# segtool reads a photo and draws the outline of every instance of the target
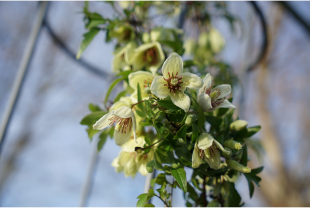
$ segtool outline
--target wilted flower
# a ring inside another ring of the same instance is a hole
[[[212,89],[211,80],[212,79],[209,73],[208,73],[204,79],[203,82],[204,82],[202,87],[197,91],[197,96],[198,102],[202,109],[206,112],[208,112],[213,111],[219,108],[236,108],[235,106],[228,101],[225,97],[230,94],[231,90],[231,85],[227,84],[220,85]]]
[[[163,62],[165,57],[161,46],[158,42],[153,42],[151,43],[143,44],[134,50],[134,54],[131,63],[133,67],[133,71],[137,71],[140,70],[145,67],[146,69],[151,71],[154,75]]]
[[[137,88],[138,82],[140,88],[142,99],[148,98],[148,94],[145,92],[145,88],[149,86],[151,86],[152,80],[153,82],[154,77],[152,74],[152,73],[144,71],[140,71],[136,72],[129,74],[128,78],[130,87],[134,89],[134,91],[131,95],[132,102],[137,102]]]
[[[195,145],[192,158],[192,167],[195,168],[199,167],[204,161],[206,161],[212,169],[219,169],[221,161],[220,158],[221,155],[219,149],[226,154],[230,154],[230,152],[224,149],[222,145],[213,138],[210,134],[204,133],[198,137],[196,142]]]
[[[165,61],[162,68],[162,72],[163,76],[157,76],[153,81],[151,86],[151,90],[153,94],[160,98],[165,98],[170,95],[171,99],[174,104],[182,109],[186,112],[188,112],[190,105],[190,99],[184,92],[187,87],[191,89],[197,89],[202,86],[203,83],[200,77],[192,73],[183,73],[183,62],[181,57],[176,53],[172,53]]]
[[[124,171],[125,176],[128,177],[128,176],[135,177],[135,176],[138,171],[144,176],[148,174],[146,167],[147,163],[153,160],[153,155],[154,153],[152,149],[146,154],[139,154],[135,152],[135,147],[141,147],[145,144],[145,140],[143,136],[137,138],[137,143],[135,143],[132,138],[122,146],[122,149],[119,155],[113,160],[112,165],[116,170],[116,172],[120,172]]]
[[[114,126],[112,125],[116,124],[114,132],[114,137],[116,144],[120,146],[122,145],[129,140],[133,133],[133,135],[136,140],[136,122],[134,113],[132,109],[126,106],[121,106],[117,108],[115,108],[110,112],[99,119],[93,126],[93,128],[97,130],[101,130],[109,126]]]

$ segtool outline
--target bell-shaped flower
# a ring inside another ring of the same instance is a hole
[[[128,24],[120,24],[116,26],[109,32],[110,37],[115,38],[119,41],[117,42],[127,42],[134,39],[135,37],[135,32],[133,27]]]
[[[143,147],[145,143],[145,141],[144,136],[141,136],[137,138],[137,143],[132,139],[131,139],[122,146],[122,149],[119,155],[113,160],[112,165],[114,167],[115,167],[116,172],[120,172],[124,171],[125,176],[128,177],[128,176],[135,177],[136,173],[139,171],[142,175],[146,176],[148,173],[146,169],[146,167],[147,163],[154,159],[153,158],[154,153],[152,148],[147,154],[140,154],[136,152],[135,151],[135,147]]]
[[[133,88],[134,92],[131,95],[132,102],[135,103],[137,102],[137,88],[138,82],[140,88],[142,99],[145,99],[149,97],[147,93],[145,91],[145,87],[146,89],[149,85],[150,87],[152,82],[154,78],[154,77],[152,74],[152,73],[144,71],[139,71],[137,72],[136,72],[129,74],[128,78],[130,87]]]
[[[114,57],[112,65],[112,68],[114,73],[118,73],[121,71],[125,71],[130,69],[129,65],[132,58],[132,55],[134,50],[137,46],[137,43],[134,41],[130,41],[129,43],[122,48],[115,51],[114,53]]]
[[[146,69],[151,71],[154,75],[156,72],[162,64],[165,58],[161,45],[157,42],[154,42],[150,43],[144,44],[135,49],[134,52],[131,62],[133,69],[133,71],[137,71],[140,70],[145,67]]]
[[[174,104],[182,109],[186,112],[188,112],[190,107],[190,99],[184,92],[186,88],[197,89],[201,87],[203,83],[202,79],[198,76],[192,73],[183,73],[183,62],[181,57],[176,53],[172,53],[165,61],[162,68],[162,72],[163,76],[159,76],[155,77],[152,83],[151,88],[151,92],[155,95],[160,98],[165,98],[170,95],[171,99]]]
[[[129,140],[132,135],[133,135],[136,140],[136,122],[134,113],[132,109],[126,106],[121,106],[117,108],[115,108],[110,112],[99,119],[93,126],[93,128],[97,130],[101,130],[109,126],[113,126],[115,123],[114,137],[116,144],[120,146],[122,145]]]
[[[235,106],[228,101],[225,97],[230,94],[231,90],[231,85],[227,84],[220,85],[212,89],[211,80],[212,78],[210,74],[208,73],[204,79],[203,82],[204,82],[202,87],[197,91],[197,98],[198,102],[202,109],[206,112],[210,112],[215,110],[219,108],[236,108]]]
[[[222,145],[217,141],[209,134],[205,133],[202,133],[197,139],[193,153],[192,160],[192,167],[195,168],[199,167],[204,161],[206,161],[212,169],[219,169],[220,167],[221,161],[220,159],[221,155],[219,150],[220,150],[226,154],[230,154],[230,152],[224,149]]]

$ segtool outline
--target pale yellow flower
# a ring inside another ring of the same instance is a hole
[[[132,59],[132,55],[134,50],[137,46],[137,45],[135,41],[130,41],[129,43],[122,48],[117,50],[114,54],[114,58],[112,64],[112,68],[114,73],[118,73],[121,71],[125,71],[130,69],[129,64],[130,66],[130,60]]]
[[[151,86],[152,80],[153,82],[154,77],[152,74],[152,73],[144,71],[139,71],[137,72],[131,73],[128,77],[130,87],[135,91],[131,94],[131,96],[132,102],[136,103],[137,101],[137,88],[138,82],[140,88],[142,99],[145,99],[149,97],[145,90],[146,87]]]
[[[215,110],[219,108],[236,108],[235,106],[228,101],[225,97],[230,94],[231,90],[231,85],[227,84],[220,85],[212,89],[212,83],[211,85],[212,78],[210,74],[207,74],[203,81],[203,85],[197,92],[197,100],[202,109],[206,112],[214,111]]]
[[[183,73],[183,62],[181,57],[176,53],[172,53],[166,60],[163,65],[162,70],[163,76],[159,76],[155,77],[152,83],[151,88],[151,92],[155,95],[160,98],[165,98],[169,96],[174,104],[182,109],[186,112],[188,112],[190,105],[190,98],[184,92],[187,87],[191,89],[197,89],[201,87],[203,83],[202,79],[198,76],[192,73]]]

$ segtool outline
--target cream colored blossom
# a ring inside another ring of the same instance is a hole
[[[118,25],[110,31],[109,35],[112,37],[117,39],[119,43],[120,42],[127,42],[134,39],[135,37],[135,32],[133,27],[128,24],[120,24]]]
[[[221,155],[219,149],[226,154],[230,155],[230,152],[224,149],[222,145],[213,138],[210,134],[204,133],[197,138],[194,149],[192,157],[192,166],[193,168],[197,168],[205,161],[207,162],[212,169],[219,169],[220,167],[221,162],[220,157]]]
[[[137,101],[137,88],[138,82],[140,88],[142,99],[145,99],[149,97],[145,90],[146,87],[151,86],[152,80],[153,82],[154,77],[152,74],[152,73],[144,71],[139,71],[137,72],[132,73],[128,76],[130,88],[131,87],[134,91],[131,95],[132,102],[136,103]]]
[[[125,71],[130,69],[129,64],[130,66],[130,60],[132,59],[132,55],[134,50],[137,46],[136,42],[134,41],[130,41],[127,45],[122,48],[118,50],[114,53],[114,58],[112,64],[112,68],[114,73],[118,73],[121,71]]]
[[[203,81],[203,85],[197,92],[197,99],[199,104],[204,111],[207,112],[213,111],[219,108],[236,108],[235,106],[228,101],[225,97],[230,94],[231,90],[231,86],[227,84],[220,85],[212,89],[211,81],[212,78],[210,74],[207,74]]]
[[[125,176],[128,177],[128,176],[135,177],[136,173],[139,172],[143,175],[146,176],[148,173],[146,169],[146,164],[153,160],[153,157],[154,153],[152,149],[146,154],[139,154],[135,152],[135,147],[143,147],[145,143],[145,141],[144,136],[141,136],[137,138],[137,143],[135,143],[133,139],[131,139],[122,146],[122,149],[119,155],[113,161],[111,166],[115,167],[116,172],[124,172]]]
[[[136,140],[136,122],[134,113],[132,109],[126,106],[122,106],[118,107],[115,106],[112,111],[100,118],[93,126],[93,128],[97,130],[101,130],[109,126],[113,126],[115,123],[114,137],[116,144],[120,146],[122,145],[129,140],[132,135],[133,135]]]
[[[165,57],[161,46],[158,42],[153,42],[151,43],[147,43],[140,46],[134,50],[133,59],[132,57],[131,62],[133,69],[133,71],[137,71],[140,70],[145,67],[146,69],[151,71],[154,75],[156,72],[162,64],[164,60]]]
[[[160,98],[165,98],[169,96],[174,104],[182,109],[186,112],[188,112],[190,105],[190,99],[184,92],[187,87],[191,89],[197,89],[201,87],[203,83],[200,77],[192,73],[183,73],[183,62],[181,57],[176,53],[172,53],[165,61],[162,68],[162,72],[163,76],[159,76],[155,77],[152,83],[151,88],[151,92],[155,95]]]

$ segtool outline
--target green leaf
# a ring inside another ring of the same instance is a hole
[[[185,142],[186,140],[186,135],[187,129],[187,125],[186,124],[182,126],[179,130],[176,135],[177,137],[178,138],[182,138]]]
[[[97,147],[98,152],[101,150],[106,141],[109,131],[107,130],[106,130],[102,132],[99,137],[99,141]]]
[[[91,141],[92,139],[92,137],[100,130],[96,130],[91,127],[93,126],[89,126],[89,128],[87,130],[88,136],[90,139]]]
[[[241,202],[241,198],[239,194],[235,188],[234,183],[230,183],[229,190],[228,201],[228,205],[231,207],[239,207]]]
[[[84,38],[81,44],[78,52],[76,56],[76,59],[79,59],[81,56],[83,52],[87,47],[93,39],[98,33],[101,30],[97,28],[92,28],[91,30],[83,35],[84,37]]]
[[[180,159],[181,161],[185,166],[192,167],[192,162],[185,159],[186,158],[181,157]]]
[[[107,102],[110,95],[115,86],[121,81],[125,79],[122,77],[120,78],[119,78],[113,81],[110,86],[107,92],[105,97],[104,104],[106,104],[106,102]]]
[[[150,194],[147,193],[146,193],[139,195],[137,198],[139,199],[136,205],[136,207],[143,207],[146,203],[148,201],[147,198],[148,200],[148,195]]]
[[[149,204],[145,204],[144,207],[156,207],[151,203]]]
[[[192,126],[192,132],[191,143],[194,144],[196,140],[199,135],[200,131],[198,127],[197,127],[195,123],[193,123]]]
[[[91,103],[89,103],[88,108],[89,106],[89,110],[93,112],[100,111],[102,110],[99,108],[100,107]]]
[[[251,127],[247,128],[247,132],[248,132],[246,137],[250,137],[257,133],[259,130],[260,132],[261,126],[253,126],[255,127]]]
[[[206,116],[206,120],[213,128],[218,129],[222,121],[222,119],[212,116]]]
[[[183,66],[184,68],[187,67],[195,66],[198,64],[193,60],[188,60],[183,62]]]
[[[175,105],[171,100],[159,100],[157,101],[158,105],[159,105],[167,109],[174,110],[180,110],[180,108]]]
[[[246,144],[243,148],[242,159],[241,157],[240,164],[241,164],[245,166],[247,166],[247,160],[248,162],[247,155],[247,148]]]
[[[152,162],[151,160],[148,164],[147,162],[146,169],[149,173],[152,173],[154,168],[155,162],[153,159]]]
[[[248,182],[249,188],[250,197],[252,198],[254,191],[255,187],[253,182],[255,182],[259,187],[259,183],[261,180],[262,179],[258,176],[256,175],[259,173],[263,170],[263,167],[259,167],[259,168],[254,169],[249,173],[244,173],[245,176]]]
[[[161,185],[163,185],[164,181],[166,183],[168,183],[167,178],[166,180],[165,174],[161,173],[158,175],[157,176],[157,177],[151,180],[151,187],[154,187],[155,185],[155,183]]]
[[[204,113],[204,112],[200,106],[194,98],[192,96],[192,100],[194,100],[194,104],[196,108],[198,111],[198,121],[197,126],[201,128],[202,127],[204,126],[205,120],[206,119]]]
[[[94,112],[85,116],[81,121],[80,124],[85,125],[92,125],[104,115],[107,113],[103,111],[97,111],[95,112]]]
[[[120,98],[126,96],[127,92],[125,89],[124,91],[122,91],[115,97],[114,102],[114,103],[120,100]]]
[[[178,183],[181,189],[185,192],[187,191],[187,184],[186,173],[184,169],[185,168],[179,168],[175,170],[173,169],[172,168],[171,173]]]
[[[194,188],[189,184],[191,183],[187,183],[187,192],[189,193],[189,197],[195,201],[199,198],[199,196],[196,192]]]
[[[139,116],[141,117],[145,117],[146,116],[145,113],[144,103],[140,103],[136,105],[137,107],[141,112]],[[139,85],[139,82],[137,85],[137,92],[138,102],[142,101],[141,89]]]
[[[90,20],[88,24],[87,23],[86,27],[88,30],[92,28],[99,26],[98,25],[106,23],[106,20],[104,19],[101,20],[97,19],[99,20],[94,19],[92,20]]]

